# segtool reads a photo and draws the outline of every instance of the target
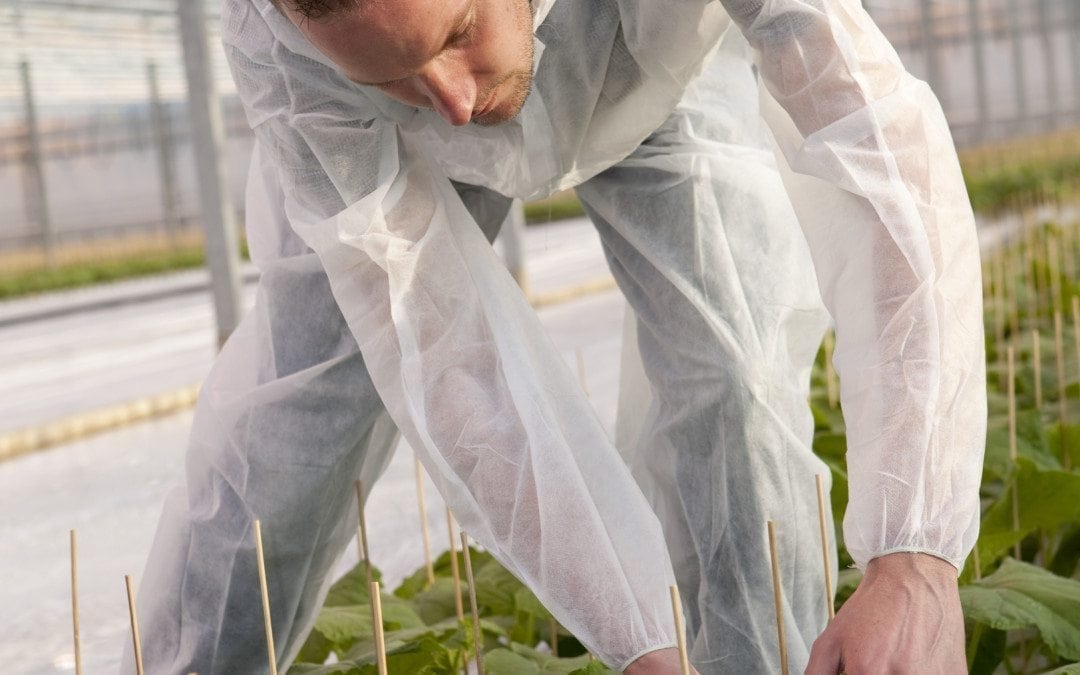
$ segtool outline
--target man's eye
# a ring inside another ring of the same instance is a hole
[[[477,22],[475,9],[470,14],[468,19],[459,31],[455,34],[451,40],[452,45],[460,45],[469,42],[474,35]]]

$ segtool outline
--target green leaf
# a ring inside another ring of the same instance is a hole
[[[397,631],[386,635],[387,666],[390,672],[424,675],[437,675],[459,672],[465,668],[466,642],[457,626],[439,629],[430,628],[417,630]],[[377,659],[372,641],[368,640],[357,644],[338,665],[322,667],[328,670],[307,666],[295,672],[302,673],[365,675],[375,675],[377,671]]]
[[[1080,660],[1080,585],[1078,581],[1057,576],[1035,566],[1006,558],[1002,565],[994,574],[960,588],[960,596],[966,618],[986,624],[998,630],[1010,630],[1034,626],[1039,632],[1046,645],[1057,655],[1069,659]]]
[[[528,675],[532,674],[553,675],[564,675],[577,672],[601,675],[616,674],[598,662],[590,662],[588,655],[566,658],[560,658],[513,642],[506,648],[496,648],[485,654],[484,659],[485,671],[494,675]]]
[[[394,673],[407,673],[419,675],[438,675],[461,672],[466,667],[466,651],[463,643],[452,641],[448,643],[441,642],[430,635],[425,635],[417,641],[403,646],[387,656],[387,671]]]
[[[973,650],[971,657],[970,675],[992,675],[1004,658],[1006,645],[1006,632],[991,628],[981,623],[974,623],[970,639],[976,639],[975,644],[969,643],[969,648]]]
[[[598,661],[590,661],[585,667],[572,671],[569,675],[616,675],[617,671],[611,670]]]
[[[839,408],[829,408],[826,397],[824,394],[819,398],[812,398],[810,405],[815,425],[815,431],[834,434],[844,434],[846,428],[842,412]]]
[[[312,634],[318,635],[328,648],[325,653],[316,653],[308,649],[308,645],[302,650],[303,660],[315,663],[323,663],[331,650],[341,655],[360,639],[373,635],[370,605],[325,607],[318,616]]]
[[[846,456],[847,449],[846,440],[846,435],[842,432],[837,433],[832,431],[816,433],[813,440],[813,450],[820,458],[829,458],[840,461],[844,461]]]
[[[846,462],[843,457],[837,458],[827,455],[819,455],[819,458],[829,467],[832,479],[831,489],[829,495],[833,518],[836,524],[842,523],[845,514],[848,501],[848,479],[846,471]],[[836,528],[837,542],[842,542],[842,528]],[[814,450],[818,451],[817,439],[815,439]]]
[[[362,562],[348,572],[332,586],[324,602],[324,607],[358,605],[370,605],[370,598],[366,576]],[[372,566],[372,581],[381,581],[381,572],[376,568]]]
[[[551,616],[549,612],[527,587],[523,586],[514,593],[514,622],[510,630],[510,639],[520,644],[535,644],[541,639],[550,642],[551,637],[546,630],[542,637],[538,635],[538,631],[545,630],[550,624]]]
[[[417,593],[411,600],[413,609],[425,624],[432,625],[449,618],[456,617],[456,609],[455,596],[452,579],[445,577],[436,577],[435,583],[430,587]]]
[[[460,632],[460,627],[455,621],[442,623],[435,626],[397,630],[384,633],[384,641],[388,655],[403,649],[411,649],[411,645],[418,643],[426,636],[430,636],[440,642],[445,642],[451,639],[456,633]],[[369,635],[358,641],[343,655],[342,662],[349,662],[359,665],[376,663],[377,656],[373,638]]]
[[[482,567],[478,567],[474,564],[477,601],[483,614],[506,615],[513,615],[515,608],[515,594],[525,586],[497,561],[493,559],[486,562]]]
[[[1052,449],[1040,413],[1032,410],[1017,413],[1017,456],[1029,459],[1041,470],[1062,469],[1061,461]],[[996,418],[988,425],[984,470],[995,478],[1006,479],[1013,472],[1013,464],[1009,456],[1008,419]]]
[[[425,567],[422,567],[405,579],[392,594],[403,599],[411,599],[429,587]],[[452,575],[452,565],[449,551],[444,551],[433,563],[433,569],[437,582],[440,577],[450,579]],[[470,547],[470,555],[474,570],[479,569],[494,557],[489,553]],[[457,554],[460,577],[464,583],[464,561],[462,552],[458,550]]]
[[[363,667],[348,663],[340,663],[328,665],[323,665],[308,663],[296,663],[288,669],[288,675],[367,675],[367,672]]]
[[[429,587],[426,570],[423,566],[411,575],[405,578],[399,586],[392,592],[395,596],[407,600],[412,599]],[[449,552],[443,555],[448,556]],[[436,581],[440,580],[437,577]]]
[[[394,631],[404,629],[427,627],[427,623],[423,620],[408,602],[392,596],[384,595],[382,601],[383,624],[386,631]]]
[[[302,646],[294,662],[297,666],[302,665],[318,665],[324,663],[333,650],[333,645],[318,631],[313,629]]]
[[[491,675],[539,675],[542,671],[537,663],[506,648],[498,648],[484,655],[484,662],[485,672]]]
[[[1072,663],[1044,673],[1041,675],[1080,675],[1080,663]]]
[[[835,607],[837,610],[847,601],[857,588],[863,577],[863,573],[859,569],[852,567],[847,567],[839,569],[835,592]]]
[[[373,637],[371,610],[370,604],[366,602],[361,605],[326,605],[319,614],[312,631],[297,657],[298,662],[322,664],[332,651],[341,656],[361,640],[371,641]],[[425,624],[409,604],[402,600],[383,595],[383,627],[389,632],[405,628],[423,628]],[[355,591],[343,588],[335,600],[339,601],[347,594],[356,595]]]
[[[1007,549],[1033,531],[1040,530],[1054,532],[1062,525],[1080,520],[1080,474],[1054,470],[1039,470],[1031,460],[1022,457],[1017,460],[1018,468],[1014,479],[1018,492],[1019,529],[1014,531],[1012,520],[1012,490],[1006,490],[983,516],[978,544],[980,557],[983,565],[988,565]]]
[[[1065,448],[1069,452],[1073,465],[1080,465],[1080,425],[1072,424],[1066,424],[1064,428]],[[1064,457],[1062,446],[1062,425],[1058,422],[1047,427],[1047,442],[1049,450],[1057,461]]]
[[[1052,572],[1060,576],[1073,577],[1080,562],[1080,525],[1074,525],[1062,534],[1057,551],[1054,555],[1048,568]]]

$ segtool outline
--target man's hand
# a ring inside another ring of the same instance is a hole
[[[813,645],[806,675],[834,675],[842,670],[849,675],[869,673],[944,673],[950,675],[967,672],[964,645],[964,626],[955,568],[944,560],[923,553],[894,553],[872,560],[860,585]]]
[[[634,661],[623,671],[625,675],[679,675],[681,671],[679,650],[675,648],[666,648],[647,653]],[[691,673],[698,675],[698,671],[691,667]]]

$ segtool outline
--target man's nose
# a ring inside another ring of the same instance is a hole
[[[467,124],[471,119],[476,102],[476,82],[468,68],[459,66],[451,62],[437,60],[428,64],[418,75],[423,92],[429,100],[433,108],[449,123],[456,126]]]

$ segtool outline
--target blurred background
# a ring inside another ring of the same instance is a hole
[[[12,296],[11,274],[33,268],[170,251],[175,254],[197,248],[201,230],[181,43],[174,0],[1,0],[0,7],[0,264],[4,277],[0,297]],[[870,0],[865,4],[911,71],[931,84],[945,107],[958,147],[969,149],[1074,129],[1080,124],[1080,4],[1072,0]],[[216,8],[210,4],[208,26],[225,140],[222,150],[227,188],[239,210],[252,139],[217,42]],[[176,255],[161,264],[189,264],[193,261]],[[1019,159],[1004,151],[992,159],[1005,163]],[[1062,143],[1054,140],[1045,149],[1050,152]]]
[[[140,571],[164,493],[178,478],[191,406],[219,343],[250,303],[256,275],[235,225],[243,219],[243,190],[252,140],[219,44],[219,3],[196,0],[0,0],[0,662],[5,672],[47,673],[72,671],[68,529],[78,527],[84,540],[84,615],[90,672],[113,672],[128,622],[120,575]],[[1080,186],[1080,3],[1076,0],[865,0],[865,5],[913,73],[932,84],[949,118],[979,222],[985,251],[1019,245],[1018,257],[1054,240],[1055,270],[1071,277]],[[596,238],[571,193],[515,210],[498,246],[610,427],[614,418],[621,309]],[[418,516],[410,459],[394,466],[375,492],[374,544],[398,578],[416,565],[417,547],[400,548],[400,522]],[[990,332],[1003,341],[1023,326],[1011,323],[1007,296]],[[988,292],[1009,293],[1009,284],[987,266]],[[428,483],[430,522],[442,523],[441,504]],[[1057,300],[1068,316],[1069,296],[1058,285]],[[1056,222],[1052,236],[1037,228]]]

